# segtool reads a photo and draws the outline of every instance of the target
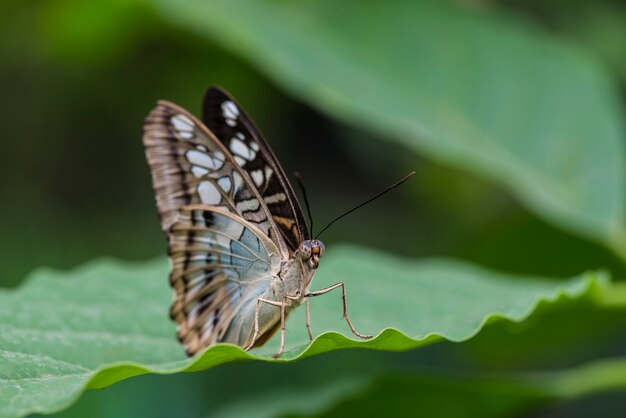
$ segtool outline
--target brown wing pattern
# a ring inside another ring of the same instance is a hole
[[[291,252],[295,251],[303,240],[309,239],[309,235],[303,214],[290,183],[268,144],[254,124],[235,100],[227,92],[212,86],[205,95],[203,113],[203,122],[232,153],[239,164],[248,172],[269,210]]]

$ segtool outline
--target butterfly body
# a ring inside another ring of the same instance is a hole
[[[266,342],[277,329],[282,328],[280,353],[284,346],[284,323],[290,311],[307,301],[307,326],[311,337],[308,298],[344,285],[338,284],[322,291],[310,292],[309,285],[324,253],[324,246],[319,240],[311,239],[295,194],[275,156],[252,122],[228,94],[218,88],[210,88],[205,96],[203,122],[173,103],[161,100],[145,120],[143,140],[150,169],[162,228],[167,237],[171,265],[170,282],[176,293],[170,312],[178,327],[178,336],[190,356],[214,343],[228,342],[250,349]],[[360,337],[347,318],[344,288],[344,315],[353,332]]]
[[[257,299],[270,300],[279,303],[284,300],[286,318],[293,309],[302,304],[308,291],[308,286],[315,272],[299,258],[291,258],[282,261],[279,273],[272,277],[265,291],[261,294],[252,294],[254,300],[243,301],[223,339],[224,342],[230,342],[244,347],[261,345],[277,331],[281,320],[280,310],[270,304],[260,304],[258,319],[260,324],[259,335],[253,342],[255,311],[255,303]]]

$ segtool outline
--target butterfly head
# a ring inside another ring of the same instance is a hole
[[[319,240],[305,240],[299,245],[298,254],[303,261],[308,263],[308,264],[312,269],[316,269],[319,265],[320,258],[324,255],[325,251],[325,247],[323,243]]]

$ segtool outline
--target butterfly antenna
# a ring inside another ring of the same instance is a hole
[[[309,203],[306,192],[301,176],[299,172],[294,172],[294,176],[298,184],[301,189],[302,193],[305,203],[309,220],[309,226],[311,237],[313,234],[313,221],[312,214],[310,208]]]
[[[365,205],[377,199],[385,194],[390,191],[399,186],[406,181],[416,173],[413,171],[394,184],[388,187],[384,190],[371,198],[365,201],[342,214],[334,219],[315,236],[315,240],[327,229],[333,224],[340,219],[344,217]],[[305,199],[306,202],[306,196]]]

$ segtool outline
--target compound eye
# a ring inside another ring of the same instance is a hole
[[[320,241],[318,241],[319,251],[319,257],[322,257],[325,253],[325,245]]]
[[[315,240],[311,241],[312,253],[315,256],[319,257],[323,256],[323,255],[325,251],[324,245],[321,241]]]
[[[305,260],[308,260],[311,256],[312,251],[311,250],[311,246],[309,242],[305,241],[300,244],[299,249],[299,253],[301,258]]]

